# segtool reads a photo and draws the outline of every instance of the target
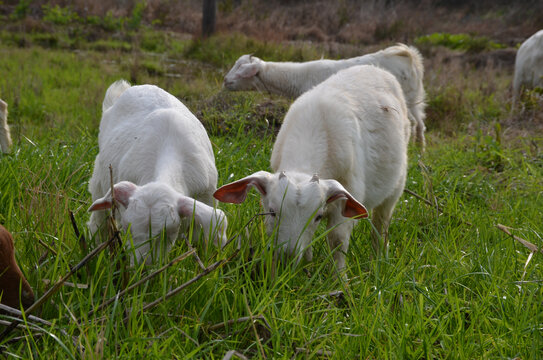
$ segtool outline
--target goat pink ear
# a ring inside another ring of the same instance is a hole
[[[245,199],[250,186],[254,186],[262,195],[267,195],[267,190],[266,190],[270,173],[263,171],[261,171],[254,174],[229,184],[224,185],[216,191],[213,195],[216,199],[222,202],[238,204],[242,203]]]
[[[368,212],[364,205],[359,202],[347,191],[343,187],[340,183],[334,180],[327,180],[326,182],[330,185],[327,194],[327,198],[326,202],[327,204],[339,199],[346,199],[344,206],[342,210],[342,216],[350,218],[368,218]]]
[[[105,196],[93,202],[93,203],[88,210],[90,212],[102,210],[109,209],[111,208],[112,204],[110,193],[110,191],[107,192]]]
[[[241,65],[238,71],[238,75],[242,78],[249,78],[254,76],[258,74],[260,64],[256,63],[248,63],[250,64],[245,64]]]
[[[128,207],[129,201],[133,194],[137,190],[137,185],[127,181],[123,181],[114,185],[114,192],[116,201],[125,207]],[[109,191],[101,198],[96,200],[91,206],[88,211],[90,212],[100,210],[108,209],[112,207],[111,190],[107,190]]]

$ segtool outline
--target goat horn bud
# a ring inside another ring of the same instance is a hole
[[[310,181],[311,182],[317,182],[317,183],[319,182],[319,178],[318,174],[315,173],[312,177]]]
[[[286,178],[286,176],[285,171],[281,171],[279,175],[279,179]]]

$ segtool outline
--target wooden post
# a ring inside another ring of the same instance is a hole
[[[216,15],[217,5],[216,0],[203,0],[203,7],[202,30],[202,36],[205,38],[211,36],[215,31]]]

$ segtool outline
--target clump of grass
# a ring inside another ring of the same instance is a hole
[[[439,33],[433,33],[433,34],[417,37],[414,41],[416,45],[423,46],[431,45],[434,46],[443,46],[452,49],[465,51],[474,53],[488,50],[505,48],[505,45],[495,42],[486,37],[460,33],[459,34]]]
[[[61,7],[58,5],[53,6],[51,5],[43,5],[42,8],[44,14],[42,19],[47,22],[50,22],[57,25],[67,25],[80,20],[79,15],[68,7]]]
[[[98,51],[111,51],[111,50],[115,51],[128,52],[132,51],[132,44],[128,42],[120,40],[101,39],[90,43],[86,46],[89,50]]]

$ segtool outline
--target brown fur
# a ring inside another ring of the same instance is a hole
[[[29,307],[34,301],[34,294],[28,282],[25,278],[15,260],[14,249],[14,244],[12,235],[0,224],[0,302],[14,308],[20,308],[21,304],[25,308]]]

